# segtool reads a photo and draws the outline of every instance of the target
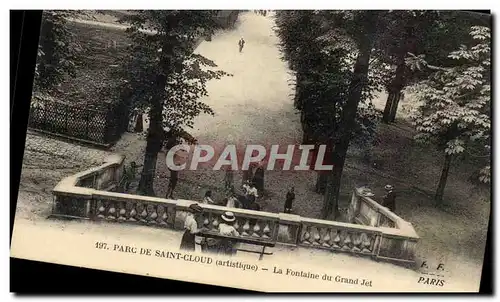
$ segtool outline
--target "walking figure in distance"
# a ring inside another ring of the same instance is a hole
[[[239,47],[239,52],[241,53],[244,47],[245,41],[243,38],[241,38],[238,43]]]
[[[286,195],[286,199],[284,209],[284,213],[291,213],[292,209],[292,205],[295,198],[294,189],[294,187],[291,187],[289,191],[288,191]]]

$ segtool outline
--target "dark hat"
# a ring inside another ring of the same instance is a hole
[[[231,212],[225,212],[225,213],[221,215],[221,217],[224,221],[229,222],[234,222],[236,218],[235,217],[233,213]]]
[[[203,211],[203,208],[197,204],[195,203],[194,203],[190,205],[189,208],[190,210],[194,212],[198,212],[198,213]]]

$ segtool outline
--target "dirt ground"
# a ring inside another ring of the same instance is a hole
[[[381,197],[383,185],[390,183],[395,186],[398,194],[396,213],[412,223],[420,237],[417,256],[421,260],[432,259],[446,263],[462,273],[464,278],[477,278],[480,274],[491,205],[489,188],[476,186],[468,181],[471,171],[477,168],[476,163],[464,160],[456,161],[451,169],[445,193],[445,205],[437,208],[432,201],[432,194],[438,182],[443,158],[437,151],[416,145],[412,138],[413,132],[402,109],[394,125],[378,125],[378,138],[380,143],[374,146],[373,155],[377,165],[367,164],[361,160],[361,150],[350,148],[342,180],[342,196],[347,197],[340,207],[346,207],[348,197],[354,186],[367,185],[376,193],[375,200]],[[218,146],[229,143],[252,144],[299,144],[301,136],[299,118],[293,108],[291,95],[293,91],[289,85],[290,76],[285,63],[280,60],[276,44],[277,40],[272,31],[272,18],[246,13],[241,16],[236,30],[218,34],[211,42],[203,42],[197,51],[214,60],[220,68],[235,75],[209,84],[209,97],[204,101],[215,110],[216,116],[199,116],[192,132],[200,142]],[[28,136],[23,166],[16,218],[36,221],[46,218],[50,210],[52,197],[50,191],[61,178],[98,164],[112,151],[127,155],[127,161],[134,160],[142,165],[145,142],[142,135],[126,133],[118,144],[108,151],[102,151],[32,134]],[[322,206],[322,196],[313,192],[315,173],[309,172],[269,171],[266,175],[266,189],[269,195],[263,202],[264,210],[272,212],[281,211],[287,187],[295,186],[296,192],[295,210],[297,214],[309,217],[318,217]],[[179,198],[200,200],[206,190],[211,189],[216,193],[215,199],[221,199],[220,191],[224,176],[220,171],[201,170],[181,172],[176,194]],[[158,196],[164,196],[168,181],[168,175],[164,157],[161,153],[158,157],[155,190]],[[237,40],[243,36],[247,42],[243,54],[237,52]],[[386,98],[382,95],[373,102],[382,109]],[[402,105],[412,102],[409,97]]]

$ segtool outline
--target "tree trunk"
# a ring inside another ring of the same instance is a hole
[[[163,109],[163,104],[161,98],[152,101],[152,105],[150,109],[150,123],[148,131],[147,140],[143,168],[140,181],[139,182],[138,193],[142,195],[155,196],[155,193],[153,188],[156,169],[157,157],[158,154],[161,150],[165,137],[163,126],[163,117],[162,113]],[[163,83],[163,90],[165,86]]]
[[[394,123],[399,103],[400,99],[401,101],[401,94],[402,96],[401,89],[400,90],[394,93],[394,98],[393,98],[391,110],[389,116],[389,122]]]
[[[323,219],[327,219],[331,218],[333,220],[337,219],[339,215],[339,195],[341,183],[341,178],[342,174],[348,147],[349,145],[349,141],[346,142],[344,137],[344,141],[341,141],[335,145],[335,152],[333,155],[333,159],[334,165],[333,169],[327,176],[327,181],[324,198]]]
[[[323,217],[327,218],[333,215],[334,220],[339,216],[338,205],[341,178],[346,156],[355,122],[356,115],[363,89],[367,82],[369,63],[375,33],[377,28],[376,24],[378,12],[374,11],[364,11],[362,20],[364,36],[359,38],[359,50],[354,69],[354,76],[349,86],[349,93],[346,104],[345,103],[340,121],[340,139],[336,142],[333,157],[333,163],[334,167],[330,174],[324,198]]]
[[[452,159],[452,155],[446,154],[445,153],[445,158],[441,175],[439,183],[436,191],[435,200],[436,204],[441,205],[443,200],[444,191],[446,184],[449,170]]]
[[[324,194],[325,192],[328,178],[328,174],[319,172],[317,175],[315,188],[315,192],[320,194]]]
[[[382,121],[386,123],[394,122],[399,102],[401,96],[401,92],[405,85],[405,80],[404,75],[406,66],[404,60],[406,52],[401,52],[401,55],[398,59],[398,65],[396,69],[395,76],[389,85],[387,102],[384,110]]]

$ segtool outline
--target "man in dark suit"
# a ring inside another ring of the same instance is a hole
[[[290,187],[292,188],[287,192],[286,197],[284,208],[284,213],[291,213],[292,209],[292,205],[295,198],[294,189],[294,187]]]
[[[386,194],[383,200],[383,206],[387,207],[391,212],[394,212],[395,210],[395,200],[396,196],[394,192],[394,189],[392,185],[387,185],[385,186]]]

